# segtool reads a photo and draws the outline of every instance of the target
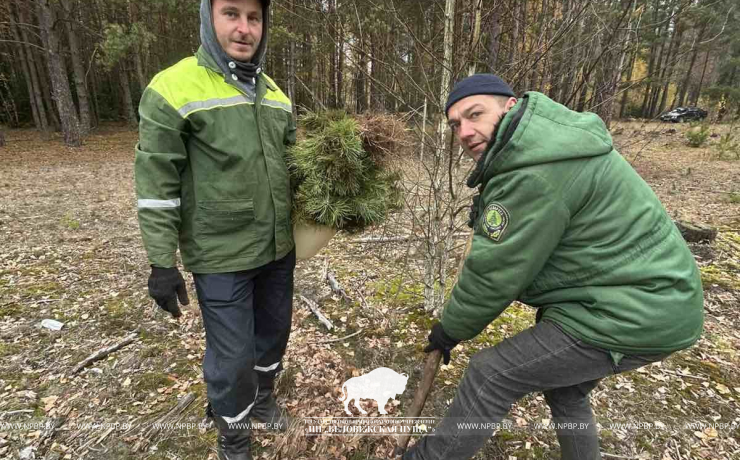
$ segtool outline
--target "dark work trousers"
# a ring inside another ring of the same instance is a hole
[[[203,367],[208,399],[214,412],[231,423],[238,422],[248,415],[255,400],[258,388],[271,387],[276,374],[282,370],[282,359],[288,342],[291,324],[293,289],[294,285],[295,251],[291,251],[287,256],[255,269],[229,273],[193,275],[206,333],[206,348]]]
[[[481,350],[473,356],[458,388],[455,398],[444,419],[440,421],[434,435],[423,437],[410,457],[415,460],[468,459],[481,449],[515,402],[529,393],[542,391],[552,412],[552,420],[561,449],[562,460],[601,460],[597,431],[588,395],[603,377],[633,369],[664,359],[668,354],[642,356],[626,355],[616,365],[609,352],[592,346],[570,336],[553,323],[544,320],[535,326],[503,341],[495,346]]]

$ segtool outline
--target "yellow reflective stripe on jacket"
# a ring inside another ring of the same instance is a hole
[[[212,99],[201,101],[197,101],[191,102],[178,109],[178,112],[181,116],[186,117],[192,113],[202,110],[207,110],[219,107],[228,107],[243,104],[254,104],[254,99],[243,94],[232,97],[223,99]]]
[[[247,96],[235,87],[223,84],[223,76],[204,67],[199,65],[196,57],[189,57],[181,61],[165,71],[155,76],[149,86],[159,94],[184,118],[198,111],[244,104],[254,104],[254,97]],[[273,90],[269,87],[278,87],[270,77],[262,73],[259,78],[265,78],[268,83],[268,89],[261,103],[264,106],[282,110],[292,112],[291,102],[281,90]]]
[[[290,99],[280,90],[275,91],[270,88],[279,88],[270,77],[263,73],[262,72],[261,77],[266,79],[268,89],[262,101],[262,105],[280,109],[292,113],[292,107]]]

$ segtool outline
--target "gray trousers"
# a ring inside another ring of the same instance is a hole
[[[649,363],[664,359],[668,354],[641,356],[627,355],[616,365],[609,352],[589,345],[566,334],[559,326],[544,320],[535,326],[478,353],[472,357],[452,404],[445,417],[437,426],[435,434],[421,439],[409,457],[417,460],[468,459],[474,456],[491,436],[497,424],[502,421],[514,402],[532,392],[543,392],[552,413],[552,419],[564,460],[601,460],[597,431],[588,395],[603,377],[638,368]]]
[[[206,333],[206,348],[203,367],[208,399],[214,412],[232,422],[238,422],[248,415],[256,396],[258,388],[271,387],[276,374],[282,369],[282,360],[287,344],[291,327],[293,290],[294,284],[295,250],[285,257],[255,269],[230,273],[208,274],[193,274]]]

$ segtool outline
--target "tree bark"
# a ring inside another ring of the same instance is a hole
[[[483,0],[471,0],[474,4],[474,20],[472,42],[470,58],[470,65],[468,71],[468,75],[473,75],[476,71],[476,65],[475,52],[478,47],[480,39],[481,23],[481,18],[482,4]]]
[[[138,127],[138,123],[132,97],[128,75],[125,64],[121,61],[118,66],[119,70],[118,72],[119,76],[119,85],[122,91],[121,95],[122,99],[124,113],[127,123],[130,128],[135,129]]]
[[[10,87],[8,84],[8,80],[4,79],[0,81],[4,89],[8,96],[7,98],[3,95],[3,91],[0,91],[0,101],[2,104],[2,106],[7,114],[8,125],[11,127],[17,127],[19,124],[19,120],[16,103],[13,97],[13,93],[10,89]]]
[[[690,83],[690,78],[699,52],[699,48],[698,44],[702,42],[705,32],[707,29],[707,22],[700,29],[695,40],[691,57],[690,62],[687,68],[686,73],[678,92],[679,93],[677,105],[682,107],[685,103],[687,94]]]
[[[663,88],[658,113],[663,113],[666,107],[668,92],[678,51],[680,47],[684,30],[680,21],[677,19],[676,29],[670,46],[664,72],[662,77],[663,83]]]
[[[4,147],[6,144],[5,138],[4,131],[0,130],[0,147]]]
[[[21,40],[12,12],[10,15],[10,25],[12,36],[18,43],[17,47],[21,66],[27,88],[34,124],[38,130],[43,130],[36,100],[35,88],[33,87],[31,75],[28,64],[25,47],[24,43]]]
[[[295,40],[289,38],[288,63],[287,88],[288,96],[292,103],[292,107],[294,118],[297,114],[296,93],[296,51]],[[288,30],[291,36],[297,32],[294,27],[294,21],[289,22]],[[295,7],[294,0],[290,0],[288,8],[291,14],[295,14]]]
[[[53,90],[53,98],[56,102],[58,108],[65,144],[72,147],[82,145],[82,130],[73,101],[67,74],[60,55],[60,43],[58,34],[54,28],[55,22],[55,17],[48,0],[38,0],[37,5],[42,38],[47,50],[47,63]]]
[[[363,113],[367,110],[366,103],[367,100],[366,95],[366,67],[367,63],[366,58],[366,53],[364,49],[364,43],[361,39],[359,47],[355,76],[355,109],[357,113]]]
[[[651,94],[653,87],[653,76],[655,72],[655,68],[659,66],[659,59],[656,65],[656,57],[659,53],[658,50],[662,47],[656,42],[662,34],[662,24],[657,26],[656,36],[658,39],[654,39],[650,46],[649,59],[647,73],[648,82],[645,87],[641,109],[641,115],[645,118],[650,118],[651,116],[649,108],[649,104],[651,99]],[[656,0],[653,15],[653,24],[657,24],[659,19],[659,2]]]
[[[77,34],[72,25],[72,18],[68,17],[65,24],[72,61],[73,73],[77,98],[79,106],[80,124],[83,135],[87,134],[91,127],[89,95],[85,77],[85,69],[82,61],[79,42]],[[66,14],[71,14],[72,10],[69,0],[61,0],[61,2]]]
[[[634,46],[631,45],[631,39],[629,36],[627,40],[627,45],[625,49],[625,53],[629,52],[631,46],[632,50],[630,54],[630,58],[627,69],[627,73],[625,79],[625,84],[627,85],[622,92],[622,96],[620,106],[619,118],[623,118],[625,116],[629,92],[633,73],[637,55],[640,48],[640,41],[639,34],[635,33],[636,37]],[[636,29],[639,30],[642,17],[642,13],[641,13],[637,20]],[[635,13],[637,6],[637,0],[635,0],[633,4],[633,14]]]
[[[42,94],[42,89],[38,72],[34,61],[28,35],[24,27],[14,27],[11,22],[11,27],[13,31],[15,39],[22,42],[21,48],[23,49],[25,59],[24,66],[27,70],[30,80],[28,83],[33,107],[37,113],[39,122],[36,126],[42,132],[44,137],[48,135],[50,130],[47,112],[44,106],[44,100]],[[22,23],[28,23],[23,7],[18,6],[19,21]]]
[[[488,68],[491,73],[497,73],[498,71],[497,66],[500,47],[500,41],[501,27],[499,19],[499,9],[497,6],[491,13],[490,36],[488,46]]]
[[[37,59],[33,59],[33,65],[35,65],[40,84],[41,91],[43,96],[42,100],[48,115],[50,127],[55,131],[61,131],[61,123],[58,114],[58,109],[53,97],[48,69],[48,60],[46,56],[46,52],[35,53]]]
[[[703,85],[708,64],[709,58],[710,53],[707,51],[705,55],[705,59],[704,61],[702,73],[699,83],[695,89],[693,93],[692,102],[691,100],[691,105],[696,106],[698,105],[698,100],[700,96]]]

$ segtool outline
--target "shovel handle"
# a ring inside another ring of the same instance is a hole
[[[408,417],[417,417],[421,414],[427,398],[430,392],[442,358],[442,354],[441,350],[434,350],[427,355],[422,375],[422,379],[420,384],[416,391],[411,407],[405,416]],[[397,457],[403,455],[409,443],[411,434],[407,433],[399,436],[397,446],[394,453]]]

